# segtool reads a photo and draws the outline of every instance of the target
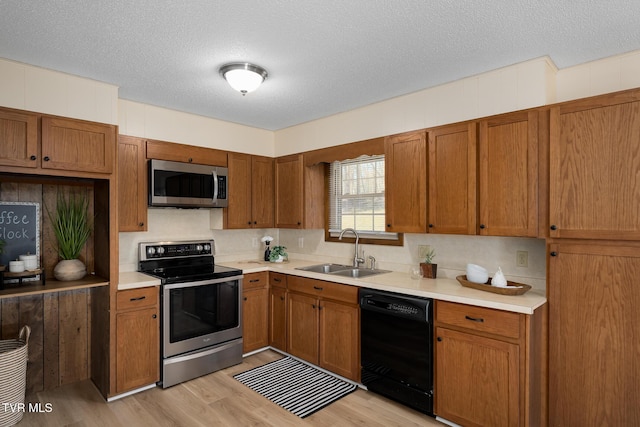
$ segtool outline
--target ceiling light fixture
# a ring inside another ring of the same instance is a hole
[[[232,88],[238,91],[244,95],[257,89],[263,81],[267,78],[268,74],[266,70],[259,66],[248,63],[230,63],[221,67],[219,71],[221,75],[225,78]]]

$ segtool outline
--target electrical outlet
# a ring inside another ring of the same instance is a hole
[[[418,245],[418,256],[421,260],[425,258],[431,249],[431,246],[429,245]]]
[[[516,251],[516,266],[521,267],[528,267],[528,251]]]
[[[258,246],[258,239],[257,237],[253,237],[252,240],[252,246],[253,248],[257,248]]]
[[[298,248],[303,248],[304,246],[304,239],[303,237],[299,237],[298,240]]]

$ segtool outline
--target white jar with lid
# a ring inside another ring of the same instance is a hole
[[[28,271],[38,270],[38,259],[37,255],[25,254],[27,255],[19,255],[19,260],[24,262],[24,269]]]
[[[19,273],[24,272],[25,268],[24,263],[23,261],[16,260],[14,261],[10,261],[9,264],[9,271],[15,273]]]

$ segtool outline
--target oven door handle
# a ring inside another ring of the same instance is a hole
[[[163,285],[163,289],[177,289],[191,287],[210,285],[215,284],[222,283],[244,279],[244,275],[238,275],[216,279],[211,279],[199,281],[186,282],[178,283],[167,284]]]
[[[222,345],[216,346],[204,351],[200,351],[189,354],[182,356],[168,358],[164,359],[163,363],[167,365],[171,364],[178,363],[190,360],[195,359],[214,354],[232,347],[238,345],[238,341],[243,342],[242,338],[231,341]]]

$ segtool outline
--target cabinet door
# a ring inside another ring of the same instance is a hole
[[[427,161],[426,134],[422,132],[390,136],[385,139],[385,204],[387,231],[393,232],[426,233],[427,207]]]
[[[519,346],[510,343],[438,327],[436,331],[436,365],[435,412],[438,416],[462,425],[485,426],[520,426],[519,405]]]
[[[355,381],[359,381],[360,368],[359,315],[359,310],[358,306],[344,304],[323,300],[320,304],[320,349],[319,366],[337,374]]]
[[[251,178],[251,212],[252,226],[255,228],[270,228],[274,226],[274,162],[272,158],[256,156],[251,156],[251,169],[252,173]]]
[[[227,155],[226,151],[197,146],[154,140],[147,140],[147,159],[153,159],[166,160],[216,166],[227,167],[228,163]]]
[[[538,214],[538,119],[536,110],[499,116],[480,121],[479,159],[480,215],[479,235],[536,237],[538,232],[537,222]]]
[[[269,345],[284,351],[288,350],[287,349],[287,293],[286,289],[278,287],[271,287],[269,291]]]
[[[303,224],[303,161],[301,155],[294,155],[276,159],[275,166],[276,201],[275,214],[276,228],[302,228]]]
[[[38,153],[38,115],[6,109],[0,109],[0,165],[7,166],[14,166],[34,168],[39,164]]]
[[[252,197],[251,178],[252,173],[251,168],[251,156],[246,154],[236,153],[228,153],[228,177],[229,183],[228,206],[226,210],[226,228],[235,229],[252,228],[252,222],[251,217],[252,213],[251,199]]]
[[[551,426],[590,425],[630,426],[639,424],[640,416],[640,389],[640,290],[638,283],[640,272],[640,246],[629,246],[606,244],[554,244],[550,246],[548,295],[549,299],[549,418]]]
[[[637,173],[640,168],[640,156],[638,152],[640,137],[640,94],[636,91],[612,96],[601,97],[553,106],[550,111],[550,184],[549,201],[551,237],[568,238],[586,238],[628,240],[640,240],[640,188]]]
[[[116,147],[116,126],[70,119],[43,116],[42,121],[42,168],[51,169],[101,173],[109,174],[113,172]]]
[[[428,130],[429,158],[429,164],[428,231],[432,233],[467,234],[476,234],[476,181],[477,123],[472,123],[449,126]]]
[[[116,314],[116,392],[119,393],[157,382],[159,378],[159,320],[157,307],[148,308]]]
[[[318,302],[317,298],[295,293],[288,293],[288,314],[287,343],[287,352],[295,356],[314,364],[318,365],[319,343],[319,325]]]
[[[268,346],[268,288],[254,289],[243,291],[243,309],[242,315],[243,321],[243,352],[247,353],[260,348]]]
[[[147,231],[147,175],[145,151],[145,140],[128,136],[120,135],[118,146],[118,189],[119,231],[124,232]]]

